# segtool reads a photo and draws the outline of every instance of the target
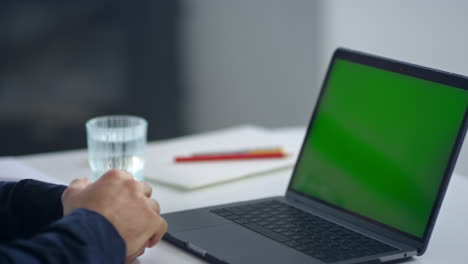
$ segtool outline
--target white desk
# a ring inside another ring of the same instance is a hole
[[[181,191],[160,185],[153,184],[153,197],[159,201],[164,213],[230,202],[246,200],[284,194],[291,174],[290,170],[249,178],[217,186],[190,192]],[[446,263],[466,263],[466,250],[468,250],[468,211],[467,207],[468,195],[468,177],[454,174],[437,222],[428,250],[425,255],[416,258],[409,263],[435,264]],[[49,175],[69,182],[75,178],[88,176],[90,172],[87,163],[87,154],[85,150],[73,151],[17,157],[20,161]],[[140,257],[136,263],[205,263],[190,255],[163,241],[152,249],[147,250],[145,254]],[[148,149],[156,146],[150,143]],[[150,160],[151,156],[146,158]]]

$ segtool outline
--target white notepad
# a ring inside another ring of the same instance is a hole
[[[50,183],[61,184],[66,184],[62,180],[55,178],[49,176],[37,170],[26,165],[20,161],[14,158],[10,157],[2,157],[0,160],[0,181],[18,181],[24,179],[33,179]]]
[[[145,174],[146,179],[161,183],[182,189],[191,190],[251,176],[258,175],[278,170],[290,168],[295,164],[303,136],[303,130],[281,131],[273,131],[253,126],[240,126],[201,134],[182,137],[159,143],[154,143],[147,149],[145,171],[156,174]],[[213,161],[178,163],[174,162],[174,156],[183,156],[201,152],[231,151],[247,149],[265,148],[266,147],[282,147],[286,153],[291,154],[289,157],[277,159],[236,160],[230,161]]]

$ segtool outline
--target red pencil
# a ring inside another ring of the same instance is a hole
[[[212,161],[235,160],[241,160],[258,159],[262,159],[283,158],[289,156],[282,152],[273,152],[271,153],[246,154],[241,153],[237,154],[214,155],[201,155],[191,156],[179,157],[175,157],[174,161],[179,163],[180,162],[189,162],[208,161]]]

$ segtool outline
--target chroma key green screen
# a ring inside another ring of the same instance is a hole
[[[464,90],[340,59],[336,59],[330,71],[327,83],[315,115],[315,120],[307,136],[302,155],[297,166],[291,185],[292,189],[390,226],[420,238],[423,237],[439,188],[468,104],[468,93]]]

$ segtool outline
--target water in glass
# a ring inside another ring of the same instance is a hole
[[[107,171],[111,169],[118,169],[125,170],[132,174],[136,180],[143,180],[144,160],[144,152],[146,141],[146,127],[142,128],[128,127],[109,127],[103,128],[101,122],[101,127],[97,128],[89,128],[88,135],[88,145],[89,163],[93,173],[92,180],[95,181]]]

